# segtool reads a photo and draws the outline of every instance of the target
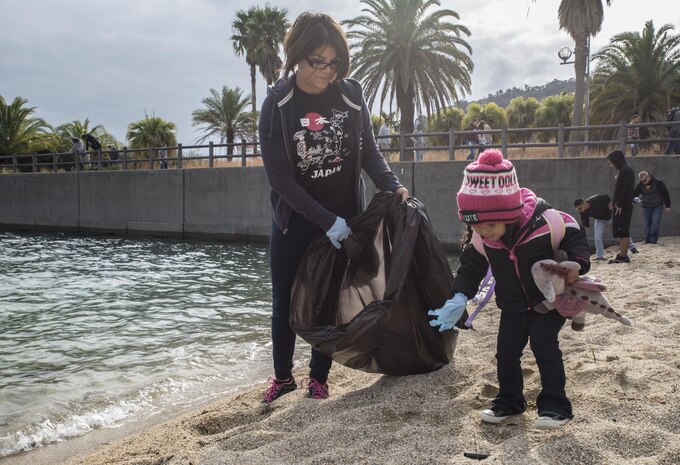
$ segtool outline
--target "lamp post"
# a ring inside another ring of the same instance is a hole
[[[584,141],[589,142],[589,131],[588,129],[590,121],[589,114],[589,86],[590,64],[590,35],[587,38],[587,55],[585,79],[585,107],[584,126],[586,127]],[[558,52],[558,56],[562,61],[559,65],[574,64],[574,61],[568,61],[573,54],[572,50],[568,47],[564,46]],[[586,145],[584,152],[587,157],[588,154],[588,145]]]
[[[571,61],[572,62],[568,61],[571,57],[573,53],[571,49],[569,47],[563,46],[565,47],[560,48],[558,52],[558,56],[562,61],[563,62],[559,65],[572,64],[575,62]]]

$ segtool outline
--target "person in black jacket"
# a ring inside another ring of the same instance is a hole
[[[95,136],[90,133],[81,135],[81,137],[85,143],[87,152],[91,149],[95,151],[94,160],[97,160],[91,165],[91,169],[95,170],[99,168],[98,167],[101,155],[101,151],[102,147],[100,142],[96,138]]]
[[[650,243],[655,244],[658,242],[661,218],[664,211],[669,212],[671,207],[670,196],[667,188],[664,182],[646,171],[641,171],[638,176],[640,181],[635,187],[633,193],[635,197],[639,196],[641,201],[643,217],[645,225],[645,244]]]
[[[89,152],[90,149],[97,151],[101,149],[102,147],[100,143],[96,138],[95,136],[90,133],[89,133],[81,135],[83,140],[84,140],[86,144],[86,148]]]
[[[619,238],[619,251],[614,259],[610,260],[609,263],[630,263],[630,259],[628,256],[628,251],[630,243],[630,226],[633,208],[633,190],[635,183],[635,174],[633,169],[626,162],[625,155],[621,150],[616,150],[607,155],[609,167],[617,169],[617,173],[614,178],[612,200],[611,208],[613,213],[612,226],[613,238]]]
[[[601,261],[605,260],[604,255],[604,245],[603,238],[606,224],[612,217],[612,212],[610,208],[611,198],[608,194],[597,194],[585,199],[579,198],[575,200],[574,205],[576,209],[580,212],[581,221],[584,227],[590,227],[590,218],[594,218],[594,240],[596,252],[596,256],[595,260]]]
[[[676,154],[680,154],[680,141],[677,139],[680,138],[680,125],[674,125],[672,126],[666,126],[667,131],[667,135],[669,139],[676,139],[669,142],[664,152],[665,155]],[[680,122],[680,108],[677,106],[671,108],[666,118],[666,121],[673,122]]]
[[[483,152],[477,160],[466,167],[462,185],[457,195],[458,219],[470,225],[482,242],[482,251],[470,244],[464,248],[460,257],[460,264],[453,282],[452,297],[440,308],[427,313],[437,317],[429,322],[431,326],[439,326],[440,331],[451,329],[462,316],[468,300],[474,297],[490,266],[496,281],[495,287],[496,303],[501,310],[496,353],[499,391],[491,407],[480,411],[480,419],[487,423],[501,423],[510,417],[526,411],[521,360],[524,349],[529,342],[540,373],[541,391],[535,399],[539,417],[533,426],[540,429],[555,429],[563,426],[573,418],[572,407],[565,390],[566,377],[558,335],[566,320],[559,309],[543,312],[540,307],[546,298],[538,288],[531,273],[532,266],[539,261],[553,258],[556,251],[547,215],[559,215],[564,226],[564,234],[557,247],[565,253],[568,260],[579,264],[580,271],[565,271],[565,282],[571,283],[590,270],[589,249],[585,232],[573,217],[563,212],[549,211],[550,205],[527,188],[520,188],[514,166],[497,150],[491,149]]]
[[[376,146],[368,109],[359,82],[347,78],[350,66],[349,46],[343,30],[336,20],[326,14],[305,12],[301,14],[288,32],[284,41],[285,56],[284,77],[270,89],[260,112],[259,132],[264,168],[270,184],[273,219],[270,241],[270,258],[273,297],[272,308],[272,335],[275,378],[270,378],[270,386],[262,401],[268,403],[297,388],[292,372],[296,336],[289,324],[291,290],[300,261],[307,247],[325,234],[337,249],[351,232],[345,220],[354,217],[365,208],[365,186],[360,173],[364,170],[380,190],[395,192],[407,201],[409,193],[390,169]],[[305,396],[316,399],[325,399],[329,396],[327,380],[332,360],[313,348],[310,364],[310,375]]]
[[[475,156],[475,150],[473,146],[479,145],[479,135],[475,132],[478,124],[478,119],[474,118],[468,125],[466,129],[468,132],[466,136],[466,145],[470,146],[468,155],[466,160],[474,160]]]

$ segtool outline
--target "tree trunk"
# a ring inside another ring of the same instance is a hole
[[[235,135],[233,131],[227,131],[226,137],[227,147],[227,162],[231,162],[232,160],[232,156],[230,156],[234,154],[234,148],[231,144],[235,143]]]
[[[256,67],[255,63],[250,65],[251,85],[251,93],[252,113],[255,114],[256,110]]]
[[[583,123],[583,110],[586,84],[585,79],[588,56],[588,45],[587,47],[588,35],[577,38],[575,45],[575,56],[574,60],[575,76],[575,89],[573,115],[572,122],[572,126],[581,126]],[[570,131],[569,138],[569,142],[584,141],[583,131]],[[583,147],[570,147],[569,152],[571,156],[577,156]]]
[[[401,114],[401,128],[400,130],[402,134],[409,134],[413,133],[414,127],[414,116],[415,112],[414,91],[411,85],[405,92],[400,82],[396,82],[396,95],[397,105]],[[400,156],[400,161],[414,161],[414,151],[410,149],[414,146],[411,137],[405,137],[405,150]]]

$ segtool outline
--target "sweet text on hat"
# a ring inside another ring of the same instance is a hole
[[[476,161],[466,167],[462,184],[457,196],[459,219],[467,224],[490,223],[514,223],[521,215],[523,204],[521,197],[521,191],[515,169],[511,162],[505,159],[500,151],[491,149],[483,152]]]

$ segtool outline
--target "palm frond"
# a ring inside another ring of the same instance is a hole
[[[388,102],[390,110],[395,102],[401,114],[402,131],[412,132],[416,109],[429,115],[448,106],[471,91],[471,74],[474,67],[471,57],[472,49],[465,39],[470,35],[469,29],[456,22],[460,17],[455,11],[440,8],[440,0],[362,0],[361,15],[343,22],[353,51],[353,76],[362,82],[368,105],[373,106],[377,101],[381,111]]]

